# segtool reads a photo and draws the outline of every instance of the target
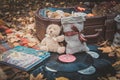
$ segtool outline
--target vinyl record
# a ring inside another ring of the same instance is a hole
[[[98,50],[99,46],[93,45],[88,45],[88,46],[90,50],[90,51],[98,53],[99,57],[98,55],[98,59],[103,59],[107,60],[111,63],[114,63],[116,61],[116,57],[109,57],[108,54],[101,53],[103,52],[100,50]],[[96,59],[97,59],[97,58],[96,57]]]
[[[51,55],[50,59],[46,64],[44,68],[45,73],[45,77],[49,78],[47,79],[50,80],[55,80],[57,78],[62,76],[70,79],[71,80],[97,80],[97,78],[107,74],[109,73],[114,75],[115,71],[113,67],[112,66],[111,58],[110,60],[107,55],[102,53],[102,52],[97,49],[99,47],[94,45],[90,45],[88,46],[90,50],[90,51],[95,52],[99,54],[99,56],[95,56],[94,59],[90,54],[83,52],[84,53],[79,53],[73,54],[76,58],[77,59],[73,62],[68,63],[66,62],[60,62],[62,61],[58,60],[59,54],[55,53],[51,53]]]
[[[97,52],[91,51],[86,52],[94,58],[99,58],[99,54]]]
[[[47,64],[46,63],[46,67],[52,70],[57,71],[68,72],[72,72],[84,69],[92,65],[93,64],[93,60],[91,56],[89,54],[85,53],[77,53],[73,55],[76,57],[76,60],[72,62],[67,62],[69,63],[65,62],[61,62],[58,58],[60,55],[56,53],[55,54],[53,53],[52,52],[51,57]]]

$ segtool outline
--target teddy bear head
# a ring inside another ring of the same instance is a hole
[[[52,37],[56,37],[57,36],[60,34],[61,28],[59,25],[55,24],[50,24],[47,28],[46,30],[46,34]]]

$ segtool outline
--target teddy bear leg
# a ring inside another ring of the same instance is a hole
[[[48,47],[46,46],[42,46],[41,45],[40,50],[43,50],[48,51]]]
[[[60,54],[64,53],[65,51],[65,47],[58,47],[57,53],[58,52]]]

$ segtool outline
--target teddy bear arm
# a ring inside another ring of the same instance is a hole
[[[46,39],[44,39],[41,41],[40,48],[42,50],[48,51],[48,47],[46,43]]]
[[[41,42],[41,46],[46,46],[46,40],[44,38]]]
[[[64,46],[62,47],[58,47],[57,51],[60,55],[61,54],[65,52],[65,47]]]
[[[56,38],[58,42],[60,42],[64,41],[64,35],[60,35],[62,36],[59,36]]]

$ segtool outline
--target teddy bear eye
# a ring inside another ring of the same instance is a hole
[[[51,28],[52,27],[48,28],[51,29]]]

